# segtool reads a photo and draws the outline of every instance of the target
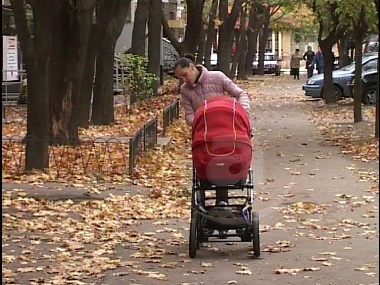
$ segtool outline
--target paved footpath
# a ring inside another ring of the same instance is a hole
[[[379,249],[378,222],[378,194],[370,192],[370,187],[375,183],[359,178],[358,171],[371,169],[378,170],[377,163],[363,163],[339,154],[339,149],[325,144],[325,140],[308,117],[305,103],[279,99],[285,91],[293,93],[295,97],[301,94],[302,81],[284,80],[285,75],[259,91],[269,99],[252,103],[252,111],[255,115],[255,153],[254,163],[256,200],[255,206],[260,215],[262,255],[260,259],[250,259],[251,243],[214,243],[201,248],[197,253],[197,258],[192,260],[187,256],[188,221],[179,219],[137,222],[129,227],[153,239],[146,238],[134,244],[124,243],[117,245],[112,256],[123,260],[125,266],[103,272],[101,277],[64,284],[107,284],[111,285],[130,284],[170,284],[219,285],[223,284],[256,285],[360,285],[370,285],[379,284],[378,253]],[[30,282],[31,276],[38,277],[37,273],[30,275],[26,273],[17,276],[18,284],[44,284]],[[158,263],[154,256],[149,255],[150,250],[163,253]],[[2,248],[8,253],[20,250],[14,245]],[[41,251],[47,254],[52,250],[47,244]],[[11,265],[17,268],[22,260]],[[12,186],[3,184],[3,189]],[[85,258],[77,263],[86,262]],[[129,191],[142,190],[136,188]]]

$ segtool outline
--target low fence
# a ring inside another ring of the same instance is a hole
[[[164,108],[163,113],[163,136],[165,136],[167,131],[167,129],[175,120],[179,119],[179,100],[176,100],[168,106]]]
[[[105,137],[100,137],[96,138],[90,137],[81,137],[79,142],[74,145],[52,145],[48,147],[49,168],[47,171],[50,179],[58,179],[62,178],[67,179],[83,176],[102,178],[120,177],[129,172],[128,158],[129,154],[128,137],[119,137],[115,138]],[[25,171],[26,144],[31,140],[37,140],[36,138],[19,136],[2,136],[2,170],[10,175],[22,175]]]
[[[57,143],[56,145],[49,146],[49,168],[47,171],[51,179],[57,179],[61,178],[68,179],[83,176],[102,178],[110,180],[119,179],[125,175],[132,176],[139,156],[143,153],[153,148],[157,145],[158,133],[158,120],[155,116],[145,124],[130,137],[81,137],[79,141],[76,145],[65,145]],[[26,144],[28,140],[33,140],[33,137],[25,137],[21,135],[2,136],[2,171],[10,175],[20,175],[25,173],[25,166]],[[166,134],[167,129],[172,122],[179,118],[179,102],[177,99],[163,110],[163,133]],[[25,119],[26,113],[26,108],[24,107],[20,113],[20,109],[14,114]]]
[[[59,142],[54,142],[58,145],[53,145],[48,147],[49,157],[49,168],[48,172],[52,179],[75,177],[79,175],[112,178],[121,178],[119,176],[132,175],[136,165],[138,155],[156,146],[157,142],[157,118],[153,118],[144,125],[131,137],[81,137],[79,142],[74,145],[60,145]],[[25,157],[26,143],[30,140],[38,140],[35,138],[16,135],[14,136],[2,136],[2,170],[9,174],[20,175],[25,172]]]
[[[129,141],[129,150],[130,148],[129,157],[129,174],[133,177],[133,171],[136,165],[138,156],[143,152],[145,152],[157,145],[157,133],[158,127],[157,118],[153,118],[139,129],[140,130],[136,131]]]
[[[2,105],[2,118],[4,123],[17,122],[19,122],[26,123],[27,113],[27,106],[25,105],[18,105],[16,104],[3,102]]]

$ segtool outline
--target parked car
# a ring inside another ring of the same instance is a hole
[[[162,38],[163,57],[162,61],[163,66],[162,66],[164,74],[171,74],[171,75],[175,72],[173,71],[174,63],[179,59],[179,55],[178,53],[168,39],[164,38]]]
[[[366,39],[364,45],[364,52],[378,52],[379,42],[378,34],[370,34]]]
[[[281,73],[281,65],[280,61],[275,54],[271,53],[264,53],[264,73],[267,74],[274,74],[278,77]],[[254,75],[257,74],[258,68],[258,55],[256,55],[254,60],[252,64],[253,72]]]
[[[348,83],[352,81],[355,73],[355,64],[353,61],[352,63],[342,68],[335,70],[333,70],[332,74],[336,97],[339,100],[345,97],[350,97],[350,91],[348,85]],[[323,98],[324,82],[324,74],[318,74],[308,79],[306,83],[302,88],[305,92],[305,96],[310,96],[314,98]],[[371,70],[377,69],[377,64],[378,52],[372,53],[363,54],[362,61],[362,73]]]
[[[362,81],[362,103],[366,105],[372,105],[376,104],[377,96],[378,73],[378,72],[375,68],[375,70],[370,70],[363,73],[361,81]],[[348,84],[348,89],[349,87],[351,97],[353,97],[354,87],[354,77]]]

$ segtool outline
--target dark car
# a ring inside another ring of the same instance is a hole
[[[332,75],[336,95],[337,99],[341,99],[344,97],[350,97],[350,93],[348,87],[348,83],[352,81],[355,73],[355,64],[354,62],[342,68],[335,70],[333,70]],[[305,92],[305,96],[311,96],[314,98],[323,98],[324,80],[324,74],[318,74],[308,79],[305,85],[302,87]],[[371,70],[376,70],[378,61],[378,52],[372,53],[363,54],[362,59],[362,73]]]
[[[378,71],[376,70],[370,70],[368,71],[363,73],[361,81],[362,81],[362,103],[366,105],[372,105],[376,104],[377,96],[378,73]],[[352,79],[352,80],[348,85],[351,95],[353,98],[354,83],[354,79]]]

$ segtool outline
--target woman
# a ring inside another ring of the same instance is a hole
[[[307,76],[307,78],[309,78],[313,76],[314,69],[314,65],[312,63],[314,59],[315,55],[315,54],[312,50],[311,46],[308,46],[306,51],[303,56],[303,60],[307,61],[306,62]]]
[[[229,78],[223,73],[219,71],[210,71],[201,65],[195,65],[191,59],[187,58],[180,58],[174,65],[174,70],[176,77],[183,81],[183,83],[180,88],[181,98],[181,102],[185,110],[185,117],[187,124],[191,126],[193,122],[195,112],[204,102],[207,99],[217,96],[225,96],[226,93],[235,98],[239,101],[249,117],[250,109],[250,100],[247,93],[239,87]],[[216,196],[217,204],[221,205],[228,202],[228,192],[225,188],[216,192]]]
[[[300,51],[297,47],[297,49],[295,49],[295,53],[293,55],[292,53],[290,64],[291,69],[291,73],[295,79],[299,80],[300,61],[301,59],[302,61],[302,56],[300,55]]]
[[[187,124],[191,126],[193,121],[196,110],[203,104],[206,99],[217,96],[222,96],[227,94],[237,99],[245,110],[248,115],[250,114],[250,100],[247,93],[239,87],[229,78],[223,73],[219,71],[210,71],[201,65],[195,65],[193,61],[188,58],[179,58],[174,65],[174,70],[176,77],[185,82],[180,86],[181,102],[185,110],[185,117]]]

